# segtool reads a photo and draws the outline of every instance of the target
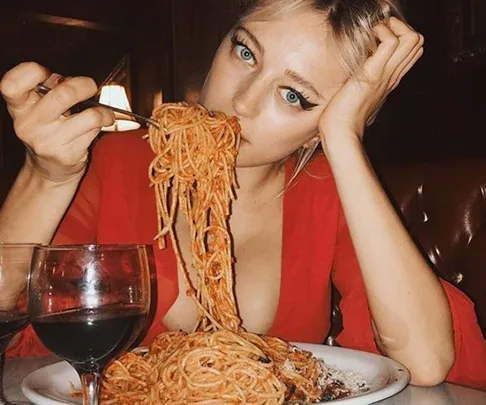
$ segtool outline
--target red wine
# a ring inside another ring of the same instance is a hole
[[[123,307],[106,307],[68,311],[59,313],[51,314],[32,320],[32,324],[36,333],[47,348],[70,363],[78,370],[90,372],[102,370],[108,362],[129,347],[140,332],[147,315],[141,308],[133,306],[125,306]]]
[[[17,333],[26,326],[28,322],[28,318],[26,313],[17,311],[0,311],[0,353],[5,351],[10,341],[14,336]]]

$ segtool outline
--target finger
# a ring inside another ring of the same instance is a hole
[[[379,41],[378,47],[374,54],[365,62],[364,69],[370,79],[377,80],[381,78],[387,64],[399,45],[399,40],[395,34],[387,27],[383,24],[379,24],[373,28],[374,33]]]
[[[389,27],[396,36],[400,37],[406,35],[410,32],[415,32],[415,31],[412,27],[402,20],[398,18],[394,17],[390,17],[388,24]]]
[[[45,86],[52,90],[53,89],[58,85],[64,81],[69,79],[57,73],[53,73],[49,78],[42,83]],[[67,116],[71,115],[71,111],[69,110],[65,112],[64,111],[63,116]]]
[[[72,115],[64,120],[62,124],[63,131],[66,135],[66,141],[70,141],[76,139],[80,134],[84,134],[92,131],[99,132],[102,127],[113,125],[115,119],[112,111],[106,108],[100,107],[93,107],[85,110],[80,113]]]
[[[392,76],[391,82],[394,83],[401,75],[402,77],[404,73],[408,72],[415,62],[418,60],[417,56],[420,52],[420,56],[422,56],[424,51],[423,47],[424,41],[423,36],[419,34],[419,39],[417,43],[406,58],[401,62],[395,70]],[[414,61],[414,63],[410,62]]]
[[[54,73],[45,81],[43,83],[45,86],[52,90],[53,89],[58,85],[63,82],[72,78],[73,77],[65,77],[59,74]],[[62,114],[62,116],[67,117],[71,115],[72,111],[69,109]]]
[[[59,84],[46,94],[39,101],[36,106],[36,113],[38,116],[39,122],[46,123],[51,122],[57,119],[76,104],[89,98],[95,95],[98,89],[94,80],[87,77],[76,77],[66,80]]]
[[[38,100],[38,96],[32,91],[38,83],[45,81],[50,75],[50,74],[47,68],[34,62],[26,62],[18,65],[6,73],[3,77],[0,83],[0,92],[8,104],[10,109],[22,109],[25,105],[29,105]]]
[[[392,89],[395,89],[405,75],[415,64],[423,55],[424,51],[423,48],[419,48],[413,58],[409,61],[408,65],[404,66],[404,67],[395,80],[392,85]]]
[[[410,61],[414,59],[419,49],[423,47],[424,39],[422,35],[412,30],[399,37],[400,44],[396,51],[389,61],[386,68],[390,75],[390,82],[394,83],[399,75],[403,71],[404,67],[409,66]]]
[[[57,73],[52,73],[45,81],[41,82],[46,86],[51,89],[55,88],[56,86],[66,80],[67,79],[63,76]]]

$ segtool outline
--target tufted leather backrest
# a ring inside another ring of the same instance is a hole
[[[401,215],[405,225],[421,250],[438,275],[450,282],[466,293],[474,302],[482,331],[486,336],[486,159],[452,159],[446,161],[385,165],[379,165],[375,167],[385,189]],[[340,298],[335,293],[333,309],[333,325],[330,342],[341,330],[341,322],[338,304]]]

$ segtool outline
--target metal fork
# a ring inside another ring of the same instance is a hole
[[[129,111],[115,107],[101,103],[93,99],[89,99],[84,101],[77,104],[76,107],[90,107],[97,106],[106,108],[110,109],[115,112],[129,116],[135,118],[136,120],[145,122],[157,128],[159,128],[158,122],[150,118],[145,117],[130,111]],[[38,84],[35,89],[36,93],[40,95],[45,95],[52,89],[42,84]]]

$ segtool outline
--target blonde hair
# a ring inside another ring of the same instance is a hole
[[[386,21],[393,16],[404,20],[398,0],[248,0],[243,2],[241,21],[251,19],[263,21],[281,17],[291,13],[312,10],[322,12],[324,20],[331,28],[332,38],[337,49],[344,70],[348,77],[358,76],[366,59],[372,54],[377,47],[377,41],[373,33],[373,28],[378,22]],[[316,142],[306,148],[302,147],[296,153],[297,162],[291,180],[295,179],[313,156],[318,148],[320,142]]]

